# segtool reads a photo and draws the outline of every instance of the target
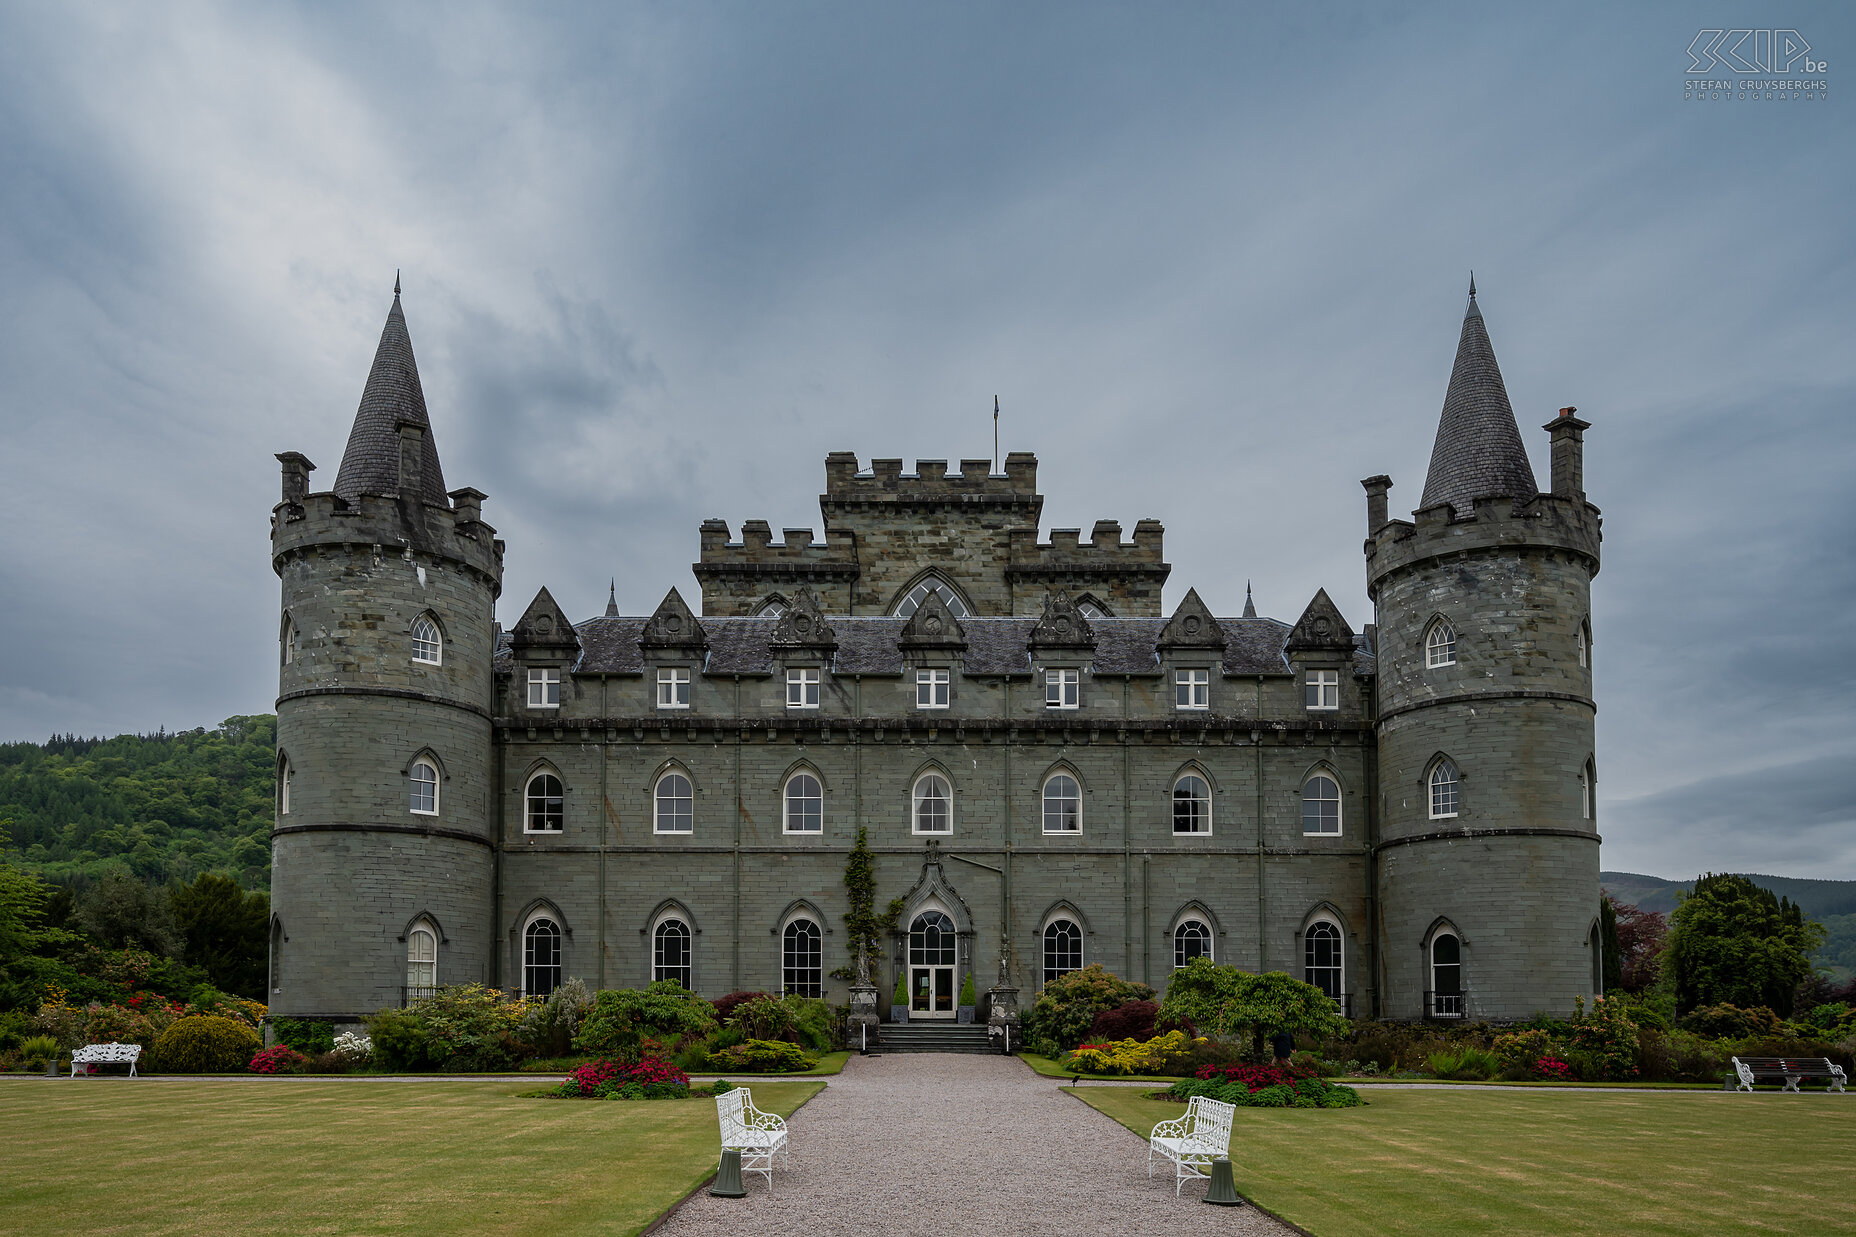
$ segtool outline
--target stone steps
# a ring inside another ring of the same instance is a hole
[[[989,1053],[987,1027],[983,1025],[940,1022],[919,1022],[906,1024],[883,1024],[880,1028],[882,1045],[873,1047],[882,1052],[926,1052]]]

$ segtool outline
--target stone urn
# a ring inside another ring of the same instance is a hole
[[[987,1022],[989,1046],[998,1052],[1009,1053],[1021,1047],[1019,1035],[1019,1015],[1016,986],[1001,984],[988,989],[987,995],[989,1008]]]
[[[860,1051],[869,1045],[880,1041],[879,1019],[877,1013],[877,988],[871,984],[856,984],[850,988],[849,1011],[846,1026],[847,1047]]]

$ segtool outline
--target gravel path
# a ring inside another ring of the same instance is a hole
[[[843,1073],[790,1120],[792,1170],[775,1167],[773,1195],[759,1175],[748,1175],[746,1199],[718,1199],[701,1190],[657,1231],[666,1237],[857,1234],[885,1237],[977,1232],[1074,1237],[1085,1234],[1290,1234],[1294,1231],[1249,1206],[1221,1208],[1202,1206],[1205,1182],[1189,1182],[1176,1200],[1171,1165],[1158,1165],[1149,1181],[1143,1140],[1012,1059],[980,1055],[899,1054],[849,1060]]]

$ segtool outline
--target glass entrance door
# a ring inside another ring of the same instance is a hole
[[[955,982],[957,933],[951,920],[941,911],[926,911],[914,920],[909,931],[909,1009],[912,1017],[953,1019],[956,1015]]]

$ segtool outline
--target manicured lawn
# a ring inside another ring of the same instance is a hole
[[[715,1169],[718,1137],[714,1101],[571,1101],[515,1098],[527,1084],[506,1082],[262,1081],[106,1080],[0,1082],[0,1232],[11,1234],[396,1233],[634,1234]],[[816,1081],[753,1081],[755,1104],[786,1115],[824,1086]]]
[[[1612,1093],[1434,1090],[1365,1090],[1368,1107],[1341,1110],[1237,1109],[1230,1150],[1237,1185],[1243,1195],[1321,1237],[1486,1234],[1721,1235],[1856,1234],[1856,1202],[1849,1172],[1856,1163],[1856,1096]],[[1081,1087],[1068,1090],[1146,1138],[1156,1121],[1180,1116],[1185,1105],[1148,1099],[1140,1088]]]

